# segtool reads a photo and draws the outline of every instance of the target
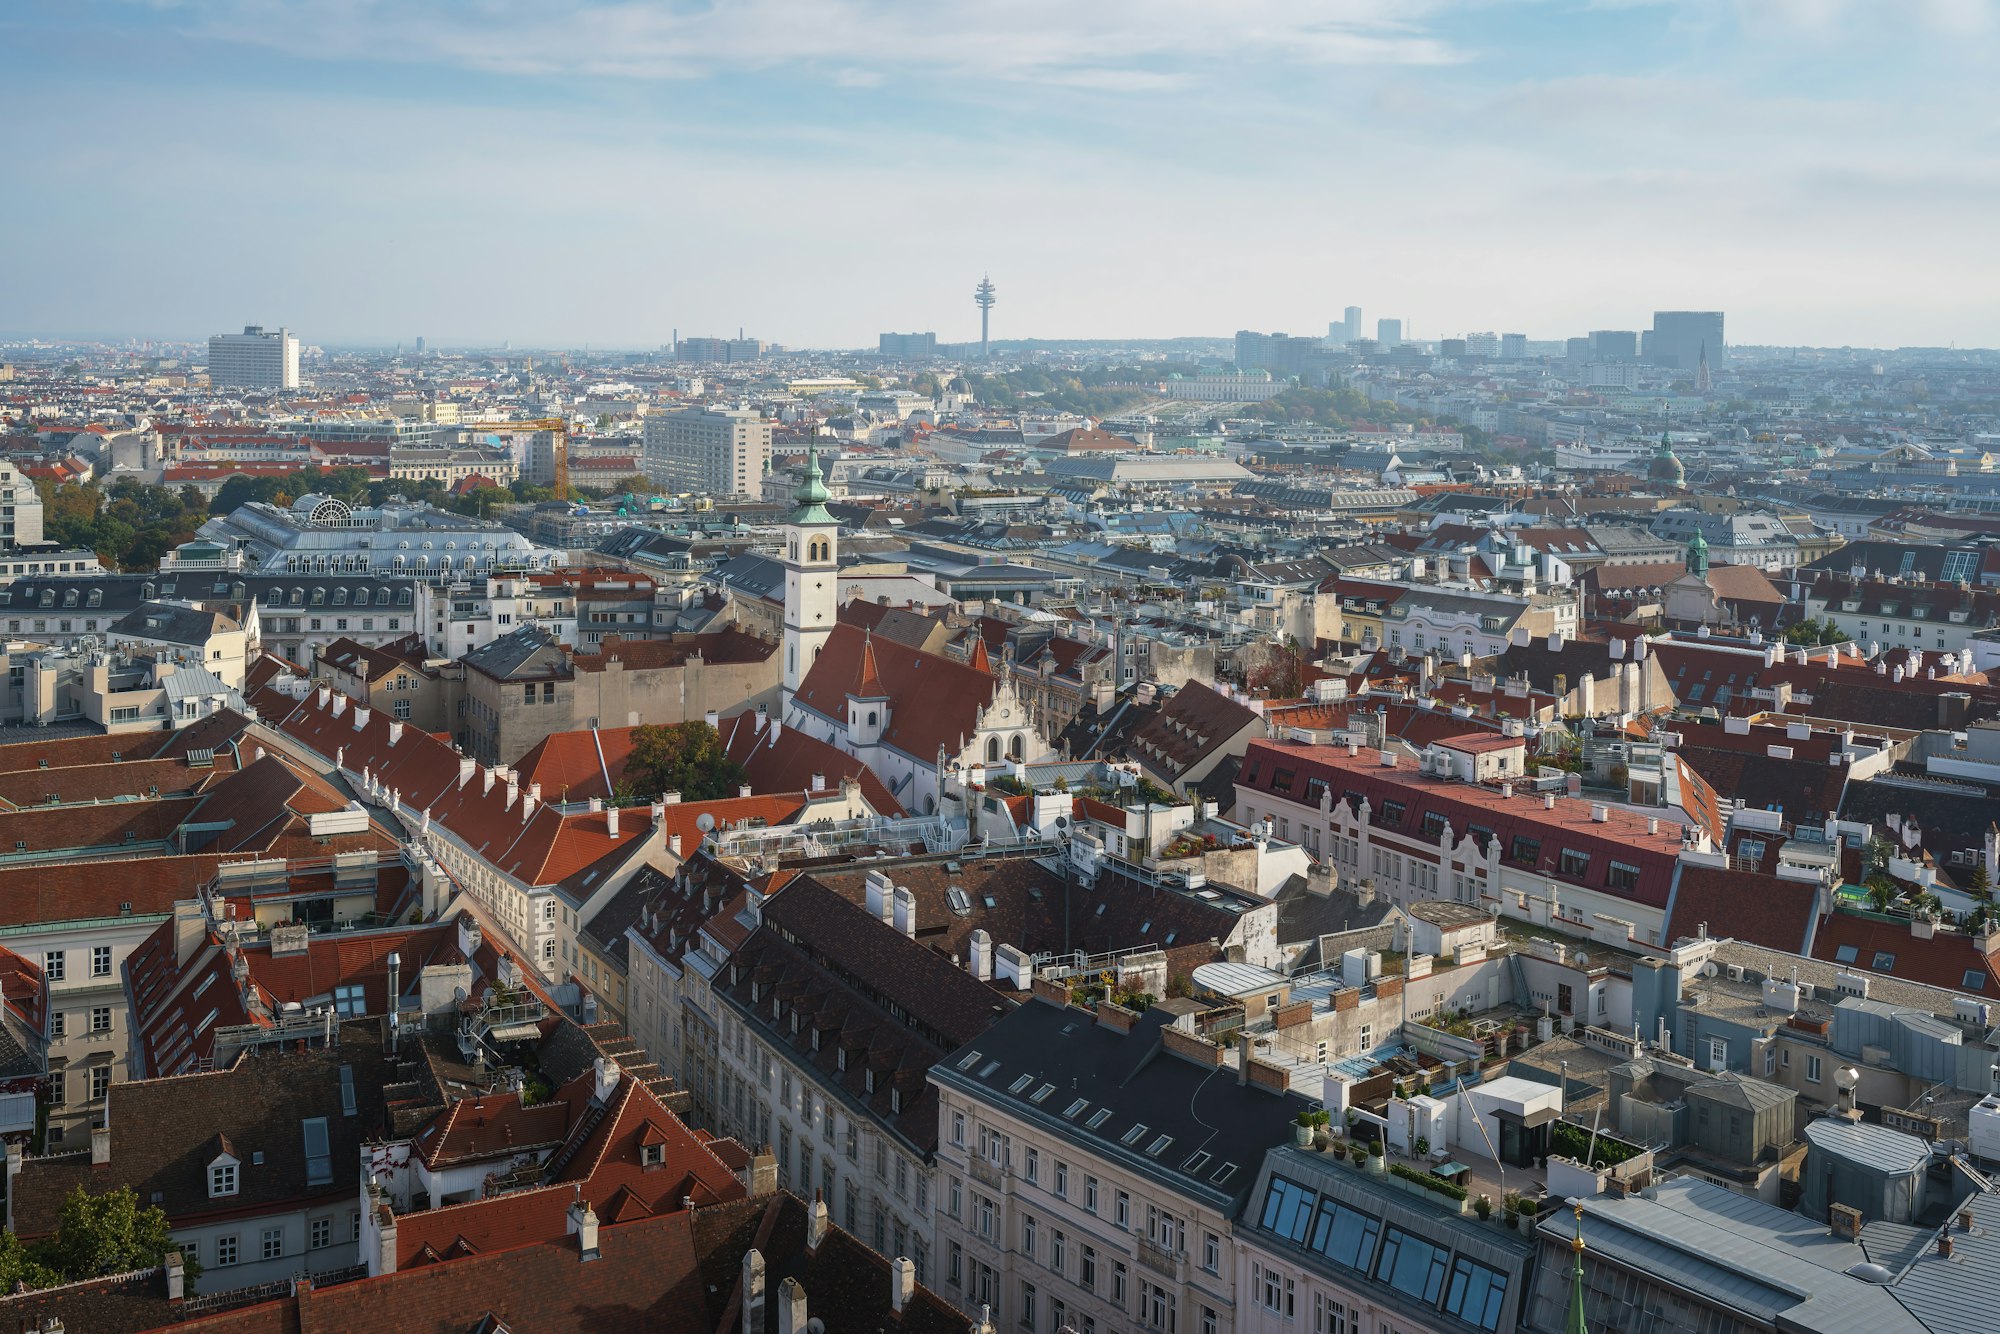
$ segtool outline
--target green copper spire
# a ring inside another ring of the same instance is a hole
[[[805,471],[800,485],[795,492],[794,498],[798,507],[788,521],[794,524],[831,524],[837,522],[824,507],[830,496],[817,460],[816,446],[809,445]]]
[[[1583,1210],[1580,1203],[1575,1206],[1576,1230],[1571,1248],[1573,1253],[1572,1288],[1569,1308],[1565,1325],[1565,1334],[1589,1334],[1585,1313],[1585,1297],[1583,1259],[1585,1247],[1582,1231]]]
[[[1687,545],[1686,558],[1686,566],[1689,573],[1699,578],[1706,577],[1709,567],[1709,547],[1701,533],[1696,531]]]

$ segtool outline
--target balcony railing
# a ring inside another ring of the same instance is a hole
[[[1184,1252],[1172,1250],[1149,1238],[1141,1237],[1137,1244],[1137,1258],[1142,1265],[1177,1282],[1182,1281],[1186,1256]]]

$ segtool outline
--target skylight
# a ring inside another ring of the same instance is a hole
[[[1063,1116],[1074,1119],[1088,1104],[1087,1099],[1078,1098],[1065,1109]]]
[[[1009,1092],[1018,1095],[1032,1082],[1032,1075],[1022,1074],[1009,1087]]]
[[[980,1060],[982,1054],[975,1050],[969,1052],[957,1062],[957,1068],[961,1070],[968,1070]]]
[[[1094,1113],[1087,1123],[1087,1128],[1094,1129],[1099,1128],[1111,1117],[1110,1109],[1101,1109]]]
[[[1134,1124],[1121,1138],[1121,1142],[1127,1145],[1135,1144],[1148,1132],[1148,1127],[1143,1124]]]

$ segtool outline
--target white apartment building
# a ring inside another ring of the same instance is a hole
[[[270,333],[260,326],[246,326],[241,335],[214,335],[209,339],[208,370],[211,386],[265,389],[296,389],[300,383],[300,341],[285,328]]]
[[[664,491],[717,497],[759,496],[771,457],[772,423],[751,409],[693,409],[647,417],[644,427],[641,463],[646,478]]]
[[[1276,379],[1266,370],[1226,371],[1204,371],[1188,376],[1171,376],[1165,384],[1165,396],[1171,399],[1205,402],[1260,402],[1275,396],[1285,388],[1285,382]]]
[[[11,549],[23,546],[37,546],[44,541],[43,504],[35,484],[10,462],[0,462],[0,547]],[[90,563],[95,567],[94,557]]]

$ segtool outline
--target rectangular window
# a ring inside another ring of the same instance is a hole
[[[1095,1292],[1097,1278],[1096,1269],[1097,1259],[1094,1247],[1086,1245],[1080,1248],[1080,1259],[1077,1282],[1080,1287]]]
[[[280,1259],[283,1255],[283,1233],[281,1228],[268,1228],[261,1231],[261,1258],[265,1260]]]
[[[1121,1228],[1130,1228],[1130,1195],[1126,1192],[1121,1190],[1116,1193],[1114,1223]]]
[[[108,1065],[91,1067],[90,1078],[90,1097],[92,1102],[101,1103],[107,1094],[112,1081],[112,1068]]]
[[[1066,1234],[1059,1230],[1053,1230],[1051,1236],[1051,1243],[1049,1255],[1049,1267],[1059,1273],[1066,1273],[1067,1241]]]
[[[1098,1205],[1098,1180],[1093,1176],[1086,1176],[1084,1207],[1088,1212],[1096,1214]]]
[[[54,983],[66,980],[66,952],[61,950],[44,952],[44,973],[47,982]]]
[[[1538,865],[1540,843],[1538,839],[1516,834],[1511,841],[1509,852],[1509,860],[1517,864],[1532,867]]]
[[[325,1248],[331,1244],[332,1232],[332,1219],[329,1217],[312,1219],[310,1231],[310,1246],[314,1249]]]
[[[213,1197],[234,1195],[237,1191],[237,1166],[232,1163],[217,1163],[210,1168],[209,1194]]]
[[[1566,848],[1561,851],[1560,864],[1560,873],[1566,878],[1579,879],[1587,874],[1590,862],[1590,854]]]
[[[238,1239],[235,1235],[217,1236],[215,1246],[215,1262],[218,1267],[234,1266],[239,1260]]]
[[[1219,1272],[1220,1243],[1218,1235],[1211,1232],[1204,1235],[1202,1268],[1212,1274]]]
[[[1038,1184],[1039,1176],[1039,1153],[1037,1149],[1029,1148],[1025,1151],[1024,1172],[1024,1179],[1029,1184]]]
[[[1449,1251],[1393,1226],[1385,1230],[1381,1253],[1375,1269],[1375,1278],[1429,1306],[1436,1303],[1443,1284]]]
[[[66,1035],[66,1013],[61,1011],[54,1011],[51,1016],[51,1040],[62,1040]]]
[[[110,1032],[112,1027],[112,1007],[92,1007],[90,1014],[90,1031],[94,1033],[103,1033]]]
[[[1065,1163],[1057,1161],[1054,1166],[1054,1181],[1053,1192],[1060,1198],[1067,1199],[1068,1175],[1068,1169]]]
[[[1817,1083],[1821,1082],[1821,1058],[1817,1055],[1807,1055],[1806,1060],[1806,1078],[1808,1082]]]
[[[1615,890],[1630,891],[1636,889],[1641,873],[1641,867],[1628,863],[1614,860],[1610,862],[1606,883],[1608,887]]]
[[[1035,1328],[1037,1311],[1037,1295],[1035,1287],[1028,1283],[1023,1283],[1021,1290],[1021,1324],[1031,1330]]]
[[[1505,1274],[1464,1257],[1454,1261],[1443,1309],[1476,1328],[1491,1331],[1497,1328],[1505,1303],[1508,1281]]]
[[[113,954],[112,948],[108,946],[97,946],[92,948],[92,966],[91,971],[93,977],[107,977],[111,975]]]

